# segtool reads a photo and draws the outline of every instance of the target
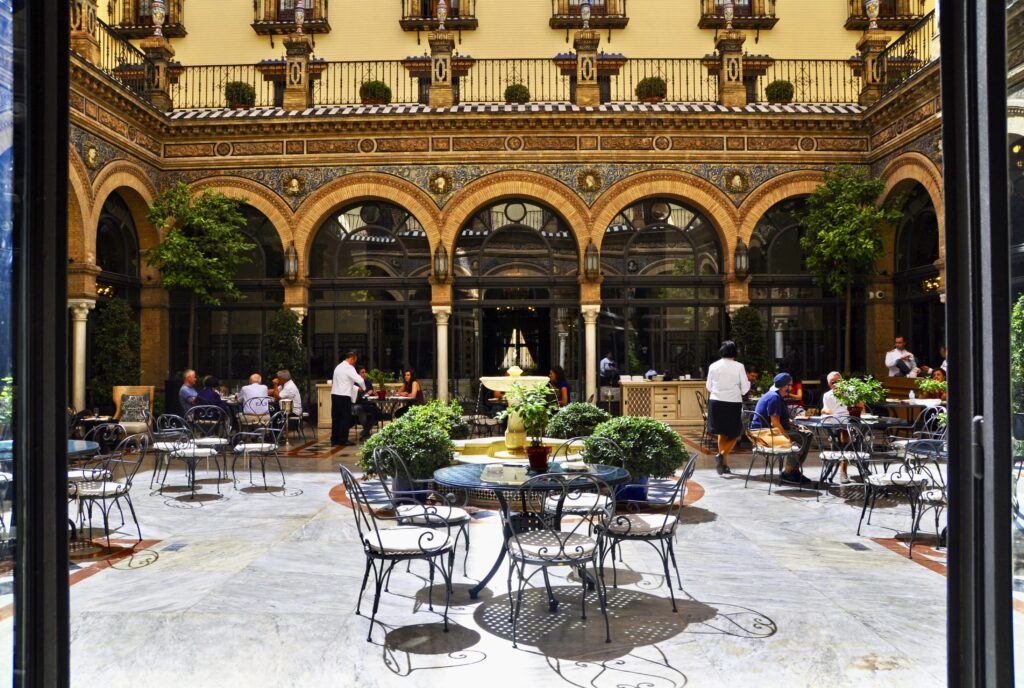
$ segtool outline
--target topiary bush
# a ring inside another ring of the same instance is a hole
[[[396,422],[400,422],[410,417],[419,419],[421,418],[430,423],[442,427],[451,439],[465,439],[469,437],[470,429],[468,423],[463,419],[461,406],[455,400],[447,404],[437,400],[418,406],[411,406],[406,413]]]
[[[225,84],[225,98],[228,107],[235,108],[252,108],[255,104],[256,94],[254,86],[246,82],[236,81],[232,81]]]
[[[661,100],[667,96],[667,83],[663,78],[654,76],[642,79],[637,85],[635,91],[637,98],[643,101]]]
[[[523,104],[529,102],[531,95],[528,87],[522,84],[514,83],[508,86],[504,92],[504,96],[506,103],[514,103]]]
[[[625,457],[625,466],[633,480],[643,477],[667,478],[686,461],[687,454],[678,434],[664,423],[648,417],[636,416],[622,416],[606,421],[595,428],[592,437],[603,437],[613,440],[623,450]],[[614,450],[604,443],[589,440],[584,443],[583,458],[589,463],[602,463],[615,465]]]
[[[611,419],[611,414],[593,404],[581,402],[573,402],[560,409],[551,419],[548,424],[546,434],[550,437],[564,439],[591,435],[597,426]]]
[[[358,464],[368,474],[374,474],[373,452],[377,447],[388,446],[395,450],[404,460],[413,479],[430,479],[436,470],[452,464],[454,455],[454,444],[443,426],[431,420],[429,414],[423,413],[415,415],[410,411],[400,419],[387,425],[363,444],[360,449]]]
[[[769,102],[776,103],[787,103],[792,101],[794,96],[794,88],[792,83],[786,80],[775,80],[767,85],[765,89],[765,94]]]
[[[392,97],[392,92],[389,86],[385,82],[377,80],[372,80],[363,83],[360,88],[359,94],[361,99],[364,104],[390,104]]]

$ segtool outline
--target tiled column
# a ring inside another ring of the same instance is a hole
[[[730,29],[721,33],[715,43],[722,62],[719,71],[719,96],[720,104],[727,107],[745,107],[747,103],[747,94],[743,79],[743,45],[745,41],[745,36],[743,32]]]
[[[168,40],[161,35],[155,35],[144,39],[141,43],[141,48],[146,56],[146,60],[148,97],[155,108],[166,113],[174,107],[168,91],[169,81],[168,66],[175,53]]]
[[[286,50],[285,89],[283,99],[283,109],[288,110],[304,110],[311,106],[311,92],[309,82],[309,64],[312,47],[310,36],[301,32],[301,26],[299,31],[288,36],[284,41]]]
[[[454,104],[453,80],[452,67],[452,55],[454,48],[454,40],[452,32],[443,30],[428,33],[428,40],[431,50],[431,82],[429,94],[429,105],[433,108],[451,108]]]
[[[575,33],[574,42],[577,58],[575,104],[581,107],[595,107],[600,105],[600,93],[598,81],[598,72],[597,53],[600,40],[599,32],[589,29],[583,29]]]
[[[97,64],[99,60],[99,46],[96,34],[97,28],[97,5],[96,0],[72,0],[70,4],[70,23],[71,33],[70,38],[71,50],[77,53],[93,64]]]
[[[86,400],[86,330],[89,311],[95,308],[96,301],[92,299],[68,299],[68,305],[72,312],[73,324],[73,373],[72,402],[76,410],[81,410],[85,408]]]
[[[448,390],[449,386],[448,355],[448,325],[451,314],[451,306],[433,306],[432,311],[436,321],[436,333],[437,337],[436,354],[437,367],[436,372],[437,386],[435,398],[446,403],[449,398]]]
[[[861,60],[862,87],[859,99],[861,105],[868,106],[874,103],[881,97],[886,78],[886,68],[883,53],[890,40],[884,31],[877,29],[868,29],[864,34],[857,45]]]
[[[585,396],[588,400],[592,398],[597,402],[598,387],[597,326],[600,309],[600,305],[581,305],[581,312],[585,326],[585,365],[586,377]]]

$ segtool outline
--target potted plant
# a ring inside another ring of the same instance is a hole
[[[778,79],[768,84],[765,89],[765,95],[770,103],[788,103],[792,102],[794,95],[794,88],[792,83],[787,80]]]
[[[506,395],[509,407],[498,414],[497,419],[503,420],[513,415],[518,416],[530,440],[530,446],[525,448],[531,469],[540,472],[546,472],[548,457],[552,448],[541,444],[548,422],[556,407],[552,398],[549,385],[542,383],[531,385],[522,385],[515,382]]]
[[[254,86],[246,82],[238,81],[232,81],[225,84],[225,99],[229,107],[237,109],[248,109],[254,107],[255,104],[256,94]]]
[[[591,435],[596,427],[602,423],[611,419],[611,414],[593,404],[582,402],[573,402],[558,410],[548,423],[546,434],[549,437],[564,439]]]
[[[382,81],[378,80],[371,80],[363,83],[360,87],[359,93],[362,104],[367,105],[385,105],[390,103],[392,98],[392,93],[390,87]]]
[[[366,373],[374,386],[374,390],[379,398],[386,398],[387,394],[385,383],[392,383],[396,381],[394,373],[375,368]]]
[[[592,436],[608,438],[616,443],[624,452],[625,466],[630,475],[630,484],[618,490],[619,498],[625,500],[644,500],[647,496],[647,487],[650,478],[665,478],[671,476],[687,457],[686,451],[678,434],[663,422],[641,416],[622,416],[610,419],[595,428]],[[601,463],[616,465],[617,459],[612,448],[606,443],[588,440],[584,445],[583,458],[589,463]]]
[[[662,101],[667,95],[667,83],[663,78],[655,76],[642,79],[636,86],[635,93],[638,99],[643,102],[654,103]]]
[[[408,411],[398,420],[401,421],[407,418],[423,419],[431,425],[435,425],[444,429],[451,439],[468,439],[470,432],[469,425],[462,415],[462,409],[458,402],[452,401],[447,404],[438,400],[435,400],[422,405],[409,407]]]
[[[398,420],[388,424],[380,431],[367,440],[360,448],[359,465],[366,474],[374,474],[373,452],[377,447],[388,446],[395,450],[403,459],[413,480],[430,480],[437,469],[453,464],[454,446],[445,428],[424,415],[415,415],[410,412]],[[409,491],[418,489],[399,477],[392,481],[395,491]]]
[[[917,380],[917,386],[926,399],[945,399],[947,391],[947,381],[937,380],[929,378],[921,378]]]
[[[527,86],[517,83],[513,83],[506,87],[504,93],[504,97],[507,104],[517,103],[522,104],[529,102],[530,98],[530,92]]]
[[[859,417],[865,405],[879,403],[886,399],[886,388],[880,381],[869,375],[864,378],[849,377],[835,383],[834,393],[837,401],[842,404],[846,405],[851,416]]]

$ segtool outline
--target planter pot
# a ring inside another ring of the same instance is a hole
[[[530,446],[525,448],[531,470],[540,473],[545,473],[548,469],[548,458],[552,450],[551,446],[544,446],[536,447]]]
[[[426,503],[427,494],[407,494],[418,489],[423,489],[422,487],[403,478],[395,475],[392,479],[392,489],[395,494],[396,499],[411,499],[421,503]]]
[[[616,486],[615,492],[617,501],[645,501],[648,497],[649,476],[643,476],[638,478],[631,478],[630,483]]]
[[[245,103],[234,103],[232,107],[235,109],[249,109],[254,106]]]
[[[381,399],[386,399],[388,394],[386,390],[378,390],[376,393],[378,398]]]
[[[362,105],[385,105],[386,103],[384,99],[374,98],[365,98],[361,100]]]
[[[639,99],[644,103],[658,103],[663,101],[665,97],[659,96],[649,96]]]
[[[793,102],[792,99],[782,99],[778,100],[768,100],[769,104],[789,104]]]
[[[862,406],[854,406],[852,407],[848,407],[848,412],[850,416],[855,417],[860,417],[863,411],[864,410]]]

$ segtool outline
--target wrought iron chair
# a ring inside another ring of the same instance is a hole
[[[912,526],[909,543],[909,558],[913,556],[913,546],[925,512],[933,511],[936,539],[941,542],[940,523],[942,513],[949,507],[948,489],[945,462],[935,459],[921,458],[911,450],[907,455],[908,463],[915,465],[919,476],[926,481],[917,498],[917,511]],[[946,442],[944,436],[939,438],[919,440],[922,444],[913,445],[919,449],[923,445],[926,449],[941,450]]]
[[[864,479],[864,500],[856,534],[861,534],[861,527],[866,513],[869,526],[872,513],[879,497],[887,494],[905,497],[910,505],[912,524],[917,518],[917,501],[928,484],[928,480],[919,469],[907,461],[906,457],[895,459],[889,455],[879,460],[871,459],[859,462]]]
[[[150,490],[154,486],[157,476],[162,469],[164,474],[160,481],[162,487],[169,467],[170,453],[186,442],[191,436],[191,430],[185,419],[180,416],[172,414],[163,414],[157,418],[154,430],[151,434],[152,443],[151,448],[155,454],[154,469],[151,475]]]
[[[945,426],[940,423],[939,416],[946,410],[940,406],[926,407],[920,412],[909,430],[903,429],[906,435],[897,434],[899,429],[885,437],[886,445],[896,456],[905,457],[907,444],[912,441],[926,439],[939,439],[945,436]]]
[[[505,546],[509,557],[508,584],[513,647],[517,647],[516,638],[524,591],[537,572],[542,572],[546,583],[550,567],[568,567],[580,570],[583,593],[581,597],[582,618],[586,620],[586,595],[590,579],[585,573],[587,565],[592,568],[599,605],[605,621],[606,643],[611,641],[607,610],[607,592],[599,568],[600,553],[603,546],[603,529],[595,528],[596,535],[587,534],[583,529],[590,527],[591,521],[606,522],[614,518],[615,504],[610,498],[602,514],[562,524],[563,506],[588,493],[610,495],[608,485],[590,474],[548,474],[534,476],[523,484],[518,494],[518,513],[503,508],[501,516],[506,533],[510,533]],[[512,597],[512,575],[519,577],[514,603]],[[554,512],[547,509],[552,499],[556,505]]]
[[[856,467],[860,472],[862,466],[871,459],[870,442],[864,431],[864,427],[857,418],[828,416],[822,419],[821,423],[815,428],[815,440],[818,447],[821,469],[817,487],[820,489],[829,483],[843,464]]]
[[[219,451],[213,446],[202,446],[197,444],[195,435],[191,426],[185,419],[176,416],[166,420],[167,413],[159,419],[165,422],[166,429],[161,432],[161,441],[157,443],[164,454],[166,463],[160,489],[162,493],[169,465],[171,459],[181,460],[185,465],[187,482],[191,490],[191,496],[195,497],[196,487],[196,465],[203,460],[216,459]],[[218,495],[220,492],[220,486],[218,481],[217,486]],[[220,475],[220,470],[218,465],[218,478]]]
[[[752,456],[743,487],[747,487],[754,464],[761,458],[765,463],[765,471],[769,476],[769,495],[774,483],[775,466],[778,462],[780,477],[783,471],[785,458],[790,455],[799,453],[800,447],[793,445],[787,435],[776,430],[765,416],[754,411],[743,410],[743,427],[745,436],[749,439],[752,445]],[[750,426],[757,418],[761,428],[755,429]]]
[[[708,403],[706,395],[698,389],[695,394],[702,420],[702,429],[699,447],[706,447],[710,439],[710,435],[708,431]]]
[[[380,480],[388,501],[400,524],[430,527],[439,525],[428,518],[428,514],[442,516],[446,525],[458,528],[452,547],[453,560],[459,537],[461,534],[465,541],[464,576],[467,570],[470,539],[468,526],[471,520],[464,503],[457,505],[453,494],[443,495],[430,488],[433,480],[413,478],[403,458],[393,447],[382,446],[374,449],[372,457],[376,473]],[[454,571],[453,562],[449,562],[449,570]]]
[[[695,470],[697,458],[694,453],[690,458],[673,488],[664,498],[649,498],[645,500],[631,500],[625,503],[620,500],[618,507],[620,512],[598,526],[604,539],[600,559],[601,568],[603,573],[605,556],[612,553],[613,587],[617,587],[617,571],[615,567],[615,550],[624,542],[648,542],[656,550],[662,562],[666,583],[671,597],[673,612],[678,612],[668,565],[670,560],[675,570],[679,589],[683,589],[673,546],[674,536],[680,520],[688,483]]]
[[[563,514],[570,514],[587,518],[599,517],[606,512],[610,504],[615,498],[611,493],[582,492],[566,497],[563,503],[559,504],[559,495],[553,494],[545,500],[544,507],[547,512],[553,513],[560,507]],[[560,454],[565,462],[570,460],[570,452],[574,449],[583,449],[582,457],[587,450],[601,444],[602,454],[601,461],[617,467],[625,468],[625,453],[615,441],[605,437],[597,436],[581,437],[566,440],[552,452],[551,462],[556,463]]]
[[[216,451],[215,462],[218,474],[218,482],[222,476],[222,464],[226,475],[227,457],[227,449],[230,445],[231,429],[231,420],[229,414],[222,408],[211,405],[201,405],[191,407],[186,411],[185,420],[190,427],[195,445],[201,447],[211,448]]]
[[[270,417],[267,426],[257,426],[254,431],[236,433],[231,441],[233,448],[234,456],[232,462],[232,480],[236,481],[236,465],[239,458],[245,458],[248,464],[250,485],[252,483],[252,460],[256,458],[260,463],[264,488],[267,487],[265,466],[268,459],[272,459],[276,462],[282,477],[282,486],[286,483],[285,476],[278,452],[282,436],[287,424],[287,414],[283,412],[277,412]]]
[[[359,537],[367,561],[355,611],[361,616],[361,602],[371,569],[374,574],[374,597],[367,640],[370,641],[384,583],[389,579],[395,565],[403,561],[424,560],[429,566],[428,607],[433,612],[432,594],[435,569],[439,570],[445,582],[444,631],[448,632],[448,613],[451,591],[451,571],[446,566],[452,563],[455,544],[450,525],[441,515],[427,511],[422,514],[422,525],[403,525],[401,516],[385,517],[377,514],[354,474],[346,466],[339,466],[356,523]],[[388,528],[380,526],[389,522],[398,526]]]
[[[272,415],[276,410],[273,404],[273,399],[269,397],[247,399],[239,410],[237,420],[239,429],[244,432],[255,432],[269,424]]]
[[[99,446],[99,453],[104,454],[108,453],[114,450],[127,436],[125,429],[120,425],[116,423],[103,423],[90,428],[84,437],[85,441],[89,441],[96,442]]]
[[[102,475],[99,479],[69,482],[69,495],[78,502],[80,519],[83,511],[88,511],[90,533],[92,528],[92,511],[94,505],[99,505],[103,517],[103,521],[108,547],[110,542],[109,513],[115,505],[120,512],[123,526],[125,522],[121,504],[122,500],[128,506],[138,533],[138,541],[142,540],[140,525],[131,499],[130,492],[134,478],[143,461],[150,445],[150,437],[146,432],[126,437],[117,446],[115,450],[102,458]]]

